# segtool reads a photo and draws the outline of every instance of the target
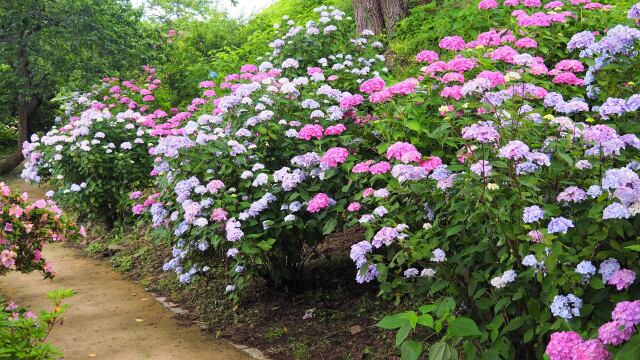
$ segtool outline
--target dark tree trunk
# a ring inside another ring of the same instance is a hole
[[[407,0],[380,0],[380,5],[382,10],[382,14],[384,18],[385,27],[388,34],[392,34],[395,29],[396,23],[407,15],[408,9],[408,4]]]
[[[364,30],[368,29],[377,34],[385,32],[390,35],[394,30],[396,22],[405,17],[408,11],[408,0],[353,0],[353,6],[354,14],[356,22],[356,29],[359,34]]]
[[[20,104],[17,109],[18,127],[18,147],[16,151],[3,161],[0,165],[0,175],[6,175],[13,171],[24,159],[22,152],[22,144],[26,141],[28,141],[31,134],[29,129],[32,128],[31,123],[34,115],[41,103],[41,101],[34,97],[29,102]]]
[[[385,29],[384,19],[379,0],[354,0],[353,5],[354,15],[356,23],[356,29],[359,35],[365,30],[370,30],[377,34],[382,33]]]

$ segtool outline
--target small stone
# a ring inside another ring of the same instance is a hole
[[[355,335],[362,332],[362,327],[358,325],[355,325],[349,328],[349,332],[353,335]]]

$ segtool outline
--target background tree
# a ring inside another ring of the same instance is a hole
[[[0,4],[0,62],[9,66],[10,70],[0,73],[0,104],[10,108],[0,109],[0,114],[10,114],[17,117],[18,139],[18,150],[0,164],[0,174],[7,174],[22,161],[21,145],[38,128],[37,115],[42,106],[51,107],[51,100],[63,86],[72,89],[85,87],[103,76],[117,74],[139,66],[149,60],[143,56],[154,53],[139,47],[152,46],[151,42],[143,41],[146,31],[141,28],[142,11],[133,9],[128,0],[2,0]],[[50,111],[46,116],[53,117]]]
[[[356,30],[360,33],[366,29],[372,30],[377,34],[385,33],[390,34],[394,31],[396,23],[407,15],[408,9],[408,0],[353,0],[353,7],[356,24]]]

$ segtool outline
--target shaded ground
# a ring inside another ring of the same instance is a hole
[[[83,359],[87,358],[135,360],[142,359],[166,360],[226,359],[231,360],[248,358],[224,341],[215,339],[192,327],[181,327],[172,318],[172,314],[153,299],[138,285],[126,280],[99,261],[79,256],[77,250],[66,248],[59,244],[47,245],[44,252],[46,258],[53,262],[57,276],[53,281],[43,280],[40,274],[33,273],[28,275],[13,273],[0,279],[0,291],[8,298],[33,309],[50,308],[49,300],[45,298],[45,292],[64,287],[73,289],[78,293],[67,301],[70,307],[62,325],[54,330],[49,340],[63,351],[66,359]]]
[[[326,246],[320,247],[318,256],[308,268],[298,289],[292,289],[287,292],[273,290],[263,281],[256,278],[249,287],[243,302],[238,305],[230,304],[223,291],[227,281],[223,268],[212,269],[212,278],[200,279],[189,285],[180,284],[174,273],[160,271],[162,264],[171,258],[171,248],[159,239],[151,238],[146,228],[140,227],[120,232],[100,232],[94,227],[92,236],[83,249],[87,252],[111,262],[116,269],[136,280],[153,291],[168,297],[190,312],[184,321],[194,321],[208,328],[210,332],[233,342],[258,348],[274,360],[305,359],[396,359],[398,352],[394,347],[395,333],[377,328],[374,324],[387,314],[399,312],[406,307],[395,307],[393,302],[379,298],[375,284],[360,285],[355,282],[355,268],[348,256],[350,244],[360,240],[356,232],[345,232],[328,238]],[[312,309],[312,318],[303,319],[304,315]],[[111,249],[115,244],[120,248],[115,254]]]

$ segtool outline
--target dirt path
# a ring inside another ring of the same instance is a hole
[[[53,263],[57,276],[53,281],[45,280],[38,274],[13,274],[0,278],[0,291],[10,299],[34,309],[52,308],[45,296],[46,292],[63,287],[73,289],[78,293],[67,301],[70,306],[63,325],[53,331],[50,341],[62,350],[66,359],[98,359],[137,360],[141,359],[168,360],[249,359],[246,355],[240,352],[227,343],[213,338],[192,327],[180,327],[172,318],[173,314],[158,303],[138,285],[126,280],[99,261],[82,257],[77,250],[66,248],[61,244],[52,244],[45,247],[44,256]]]
[[[49,244],[44,249],[44,256],[54,264],[54,271],[57,275],[53,281],[43,280],[41,275],[12,273],[0,278],[0,292],[8,299],[36,310],[44,308],[52,309],[45,292],[65,287],[73,289],[78,293],[66,301],[70,306],[63,325],[54,330],[49,340],[62,350],[67,360],[86,359],[140,360],[146,359],[161,360],[242,360],[250,358],[224,341],[213,338],[192,327],[180,327],[173,318],[173,314],[153,299],[142,287],[127,280],[99,261],[83,257],[78,250],[67,248],[60,244]],[[22,182],[4,178],[14,190],[28,191],[33,198],[43,197],[44,191],[40,188],[30,186]]]

